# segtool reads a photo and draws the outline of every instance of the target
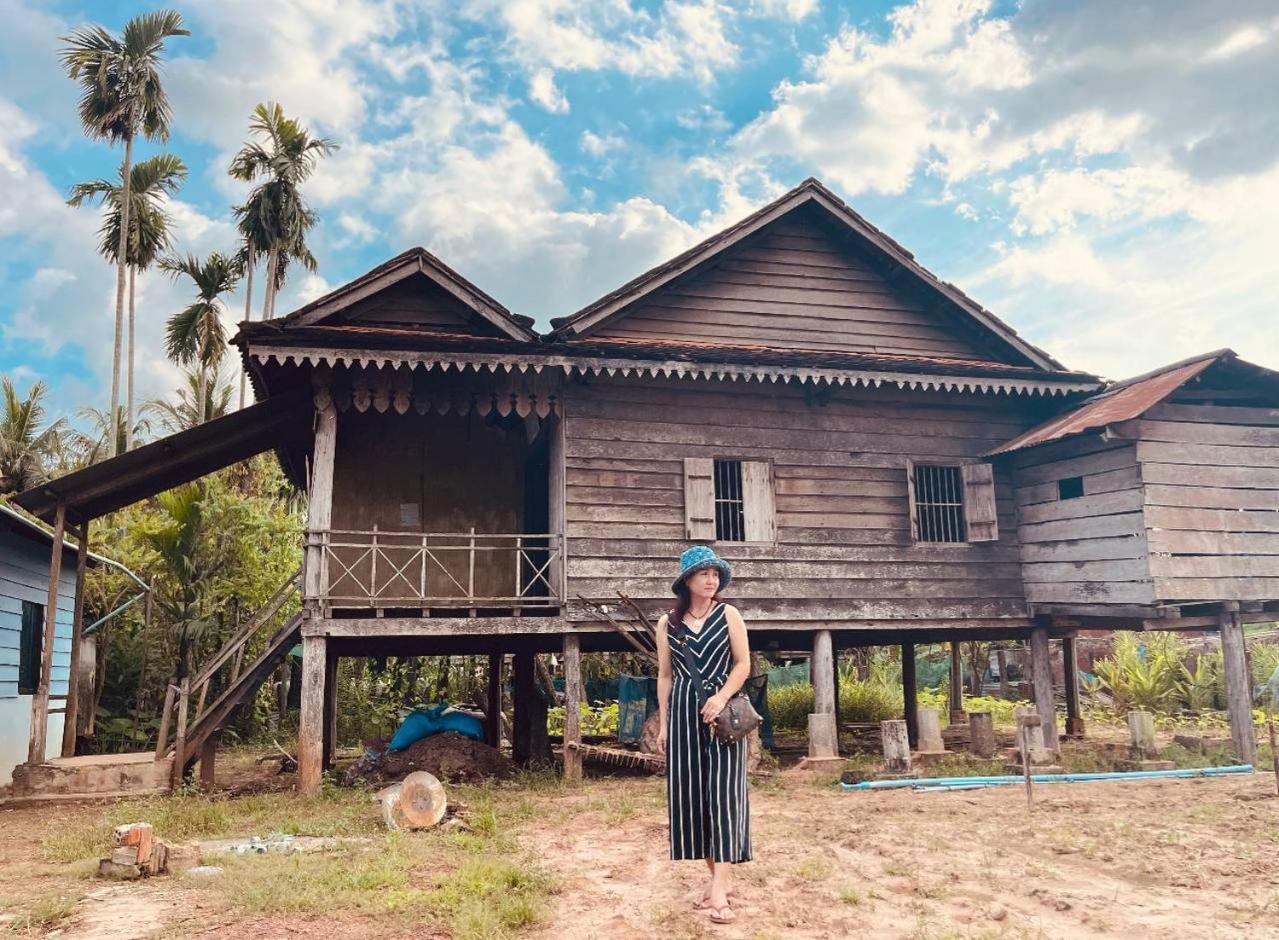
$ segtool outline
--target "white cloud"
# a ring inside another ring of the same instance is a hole
[[[584,153],[596,157],[602,157],[625,146],[625,140],[618,135],[612,134],[598,135],[588,130],[582,133],[579,144],[580,148]]]
[[[533,73],[529,82],[529,90],[530,98],[546,110],[555,114],[566,114],[570,109],[569,102],[563,93],[555,84],[553,71],[548,68],[542,68]]]

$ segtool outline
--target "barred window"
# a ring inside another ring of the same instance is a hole
[[[745,541],[745,500],[743,482],[742,461],[717,459],[714,462],[714,487],[716,540],[721,541]]]
[[[917,542],[960,543],[967,541],[964,507],[964,482],[961,466],[914,464],[913,477],[914,526]]]

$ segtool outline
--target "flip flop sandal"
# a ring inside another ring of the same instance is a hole
[[[694,905],[694,910],[704,910],[711,909],[710,899],[708,894],[704,894]],[[732,892],[728,892],[727,897],[730,904],[733,900],[733,896]]]
[[[718,908],[711,907],[710,919],[712,923],[723,925],[732,924],[736,919],[736,914],[728,904]]]

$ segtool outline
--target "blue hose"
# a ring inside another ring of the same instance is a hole
[[[1255,770],[1252,765],[1233,765],[1233,766],[1144,771],[1126,771],[1083,773],[1033,774],[1030,779],[1035,783],[1068,783],[1101,781],[1207,777],[1251,773]],[[950,777],[866,781],[854,784],[840,783],[844,790],[872,790],[909,788],[924,789],[968,789],[988,786],[1024,784],[1025,777],[1018,775],[1002,776]]]

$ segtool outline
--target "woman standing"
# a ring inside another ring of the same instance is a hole
[[[685,551],[680,558],[680,573],[671,587],[678,599],[674,610],[660,619],[657,629],[658,660],[659,752],[667,754],[667,789],[670,826],[670,851],[672,860],[705,859],[711,877],[697,907],[709,909],[714,923],[730,923],[736,918],[729,901],[729,865],[751,860],[746,772],[747,748],[745,738],[724,744],[713,733],[712,722],[750,675],[750,658],[746,626],[737,609],[718,600],[719,591],[731,581],[732,569],[708,547],[698,546]],[[698,675],[703,685],[705,703],[699,710]]]

